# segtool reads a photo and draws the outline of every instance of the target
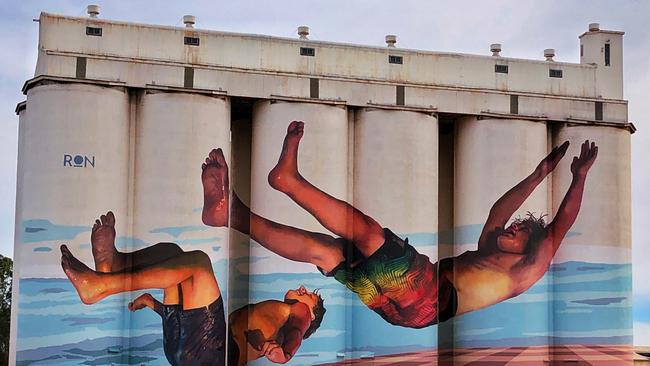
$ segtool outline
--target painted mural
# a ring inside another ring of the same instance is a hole
[[[46,266],[20,273],[18,314],[17,359],[18,365],[261,365],[278,363],[296,365],[352,363],[367,364],[386,358],[386,363],[429,364],[447,358],[474,361],[527,356],[535,361],[577,346],[597,348],[602,356],[625,362],[625,347],[631,343],[631,268],[629,261],[612,259],[610,253],[620,248],[580,242],[584,235],[573,226],[583,212],[591,185],[599,184],[588,173],[598,162],[599,141],[572,138],[557,142],[548,155],[534,157],[539,163],[525,176],[509,176],[511,187],[493,203],[484,221],[453,227],[454,255],[437,257],[448,233],[440,231],[407,231],[384,219],[391,212],[366,212],[345,197],[337,197],[308,173],[322,168],[314,158],[301,159],[302,148],[315,140],[304,139],[318,124],[299,121],[273,121],[281,133],[268,137],[276,150],[267,152],[274,165],[263,173],[266,185],[295,210],[304,211],[323,228],[317,230],[302,217],[285,222],[292,212],[258,212],[248,195],[229,181],[237,174],[229,147],[214,145],[203,160],[182,162],[195,167],[192,202],[203,203],[182,213],[170,213],[183,218],[174,226],[155,226],[156,219],[169,213],[157,212],[136,230],[132,219],[109,206],[93,207],[96,214],[76,223],[52,217],[27,217],[21,222],[19,252]],[[551,218],[545,207],[519,215],[523,203],[555,170],[571,177]],[[383,172],[389,177],[395,171],[388,163]],[[136,236],[121,235],[120,230],[143,234]],[[596,248],[588,253],[579,248]]]

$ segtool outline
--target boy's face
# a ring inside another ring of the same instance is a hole
[[[291,300],[298,301],[303,303],[309,307],[312,314],[312,321],[315,317],[313,311],[314,308],[319,301],[319,297],[316,293],[308,291],[304,286],[300,286],[298,289],[286,291],[288,292],[285,295],[285,300]]]
[[[525,253],[530,236],[532,232],[532,229],[529,223],[513,223],[497,236],[497,245],[500,250],[504,252],[516,254],[521,254]]]

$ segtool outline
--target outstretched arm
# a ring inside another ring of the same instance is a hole
[[[597,156],[598,148],[595,143],[588,140],[582,144],[581,149],[580,156],[574,157],[571,166],[571,170],[573,178],[568,190],[553,220],[547,227],[547,236],[540,246],[537,255],[540,260],[549,262],[555,254],[566,234],[574,223],[580,210],[587,173],[593,164]]]
[[[561,145],[554,148],[549,155],[543,159],[532,173],[507,192],[495,202],[491,209],[479,239],[479,247],[483,244],[487,242],[487,236],[492,232],[499,228],[503,228],[509,219],[550,172],[554,169],[565,154],[569,146],[569,142],[567,141]]]

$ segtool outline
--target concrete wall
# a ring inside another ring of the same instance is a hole
[[[599,95],[594,83],[595,67],[587,65],[471,55],[351,45],[336,43],[221,32],[193,29],[146,25],[96,19],[64,17],[43,13],[40,20],[41,26],[39,49],[44,52],[90,55],[167,63],[191,64],[253,70],[342,77],[375,80],[388,80],[401,83],[430,84],[577,96],[592,97]],[[564,70],[568,77],[560,80],[549,79],[548,71],[550,67]],[[86,36],[85,26],[102,27],[104,34],[100,37]],[[494,73],[494,63],[509,65],[509,73],[505,76]],[[317,53],[314,57],[299,56],[299,47],[313,47]],[[186,46],[183,41],[185,36],[199,37],[200,46]],[[404,56],[403,65],[388,63],[388,55]],[[210,52],[217,48],[222,52]],[[46,68],[39,71],[47,74]]]
[[[96,19],[63,17],[42,13],[38,61],[35,76],[78,77],[80,63],[84,64],[82,78],[115,82],[137,87],[152,85],[187,88],[186,68],[191,68],[194,76],[190,87],[214,91],[226,91],[231,95],[264,98],[273,96],[315,98],[310,92],[310,78],[319,79],[319,94],[316,98],[341,100],[349,105],[396,104],[396,87],[405,87],[405,104],[422,108],[437,108],[438,112],[467,114],[512,113],[510,95],[519,96],[519,110],[515,114],[565,121],[572,120],[596,121],[594,101],[604,102],[602,121],[627,124],[627,105],[622,96],[622,41],[620,32],[589,32],[582,40],[588,53],[597,46],[603,35],[619,34],[612,41],[612,66],[605,66],[583,58],[579,64],[375,47],[209,31],[194,29],[144,25]],[[102,27],[104,34],[100,37],[85,35],[85,26]],[[200,37],[200,46],[183,45],[184,36]],[[316,56],[300,56],[299,47],[310,47],[316,49]],[[388,55],[403,56],[403,64],[388,63]],[[549,77],[549,69],[563,70],[562,78]],[[508,66],[508,74],[494,72],[496,64]]]

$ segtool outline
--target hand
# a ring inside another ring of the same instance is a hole
[[[266,356],[269,361],[276,363],[285,363],[287,360],[285,356],[283,348],[274,340],[268,340],[262,345],[262,349],[261,351],[262,355]]]
[[[148,293],[146,293],[141,295],[133,301],[128,304],[128,309],[133,312],[142,309],[147,306],[153,309],[154,305],[154,300],[153,296]]]
[[[565,141],[562,145],[556,146],[538,165],[535,171],[540,177],[544,177],[548,175],[552,171],[553,171],[559,162],[564,156],[570,144],[569,141]]]
[[[585,177],[587,173],[593,164],[597,156],[598,148],[595,144],[595,142],[591,142],[587,139],[581,146],[581,151],[579,156],[574,157],[571,166],[571,171],[574,176]]]

